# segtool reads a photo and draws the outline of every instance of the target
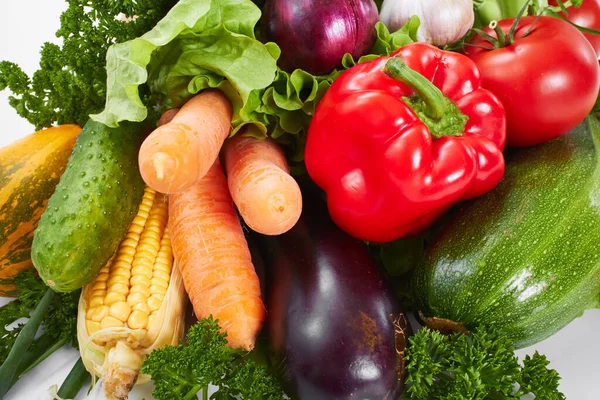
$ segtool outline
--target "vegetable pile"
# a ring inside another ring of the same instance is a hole
[[[599,119],[593,111],[600,88],[598,53],[599,1],[510,0],[442,1],[436,6],[401,0],[337,0],[333,3],[316,0],[157,0],[138,2],[70,1],[57,34],[63,45],[44,44],[39,69],[31,78],[12,62],[0,61],[0,88],[12,90],[11,105],[40,130],[0,152],[0,294],[17,298],[0,309],[0,399],[23,376],[64,344],[79,350],[80,358],[54,396],[73,399],[88,381],[101,383],[106,399],[126,399],[135,386],[153,381],[155,398],[347,400],[372,399],[518,399],[525,395],[549,400],[566,398],[559,390],[559,375],[538,352],[519,363],[513,351],[548,338],[596,303],[600,289],[600,255],[594,247],[600,235]]]

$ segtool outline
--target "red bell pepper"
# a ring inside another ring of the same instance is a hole
[[[359,64],[340,75],[327,92],[318,107],[310,125],[305,152],[306,167],[313,181],[326,192],[330,214],[338,226],[355,237],[372,242],[385,242],[420,232],[428,227],[445,211],[457,202],[481,195],[498,184],[504,173],[503,151],[506,135],[505,109],[492,93],[480,87],[480,74],[474,63],[464,55],[445,51],[424,43],[412,43],[401,48],[390,57],[383,57]]]

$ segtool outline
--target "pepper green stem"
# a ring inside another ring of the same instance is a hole
[[[404,83],[412,89],[426,103],[425,114],[432,119],[441,119],[444,115],[446,111],[447,105],[446,99],[442,92],[431,82],[417,71],[413,70],[401,59],[397,57],[392,57],[386,64],[385,69],[385,73],[389,76]]]
[[[461,112],[456,105],[451,102],[434,84],[418,72],[412,69],[399,57],[395,56],[390,58],[386,63],[383,72],[390,77],[402,82],[415,91],[415,95],[403,98],[406,104],[415,112],[422,122],[426,124],[432,136],[437,139],[446,136],[462,136],[468,117]]]

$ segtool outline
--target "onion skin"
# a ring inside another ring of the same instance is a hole
[[[355,59],[368,52],[374,43],[376,33],[374,27],[378,19],[378,10],[373,0],[267,0],[264,6],[261,27],[261,36],[263,40],[277,43],[282,51],[278,66],[289,73],[296,69],[302,69],[314,75],[323,75],[328,74],[340,65],[343,55],[349,52]]]

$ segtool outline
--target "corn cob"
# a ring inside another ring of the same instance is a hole
[[[173,266],[173,257],[167,225],[167,207],[166,196],[157,193],[150,188],[146,188],[137,214],[129,228],[128,232],[115,254],[93,281],[84,287],[79,301],[77,329],[81,356],[87,370],[93,375],[101,378],[107,399],[126,399],[133,385],[148,382],[150,377],[140,373],[142,361],[151,351],[162,346],[178,344],[183,337],[185,305],[187,301],[179,269]]]

